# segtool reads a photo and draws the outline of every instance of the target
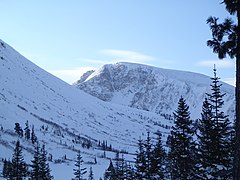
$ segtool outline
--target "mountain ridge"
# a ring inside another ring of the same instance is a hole
[[[170,114],[176,109],[177,103],[181,96],[184,97],[189,105],[194,118],[199,117],[201,109],[201,104],[206,96],[204,95],[210,92],[211,78],[207,76],[198,73],[166,69],[145,65],[133,63],[119,62],[121,63],[110,64],[104,65],[94,72],[84,74],[84,79],[80,78],[78,82],[74,83],[74,86],[104,101],[127,106],[157,113]],[[230,118],[233,118],[234,106],[234,87],[221,81],[223,85],[221,90],[227,95],[223,98],[226,101],[224,109],[230,116]]]
[[[0,159],[10,159],[17,139],[20,139],[21,143],[23,147],[24,159],[29,163],[33,157],[34,147],[30,142],[23,138],[18,137],[14,130],[15,123],[19,123],[23,129],[27,120],[31,129],[34,125],[36,135],[40,144],[45,144],[49,154],[52,154],[53,160],[50,164],[53,174],[56,179],[67,179],[72,176],[72,171],[77,150],[81,150],[86,168],[92,166],[96,178],[103,177],[103,174],[109,163],[109,159],[114,158],[114,152],[109,151],[105,152],[98,146],[99,142],[107,141],[108,145],[111,145],[113,149],[130,153],[125,155],[129,160],[133,160],[133,155],[136,150],[137,140],[145,135],[147,131],[154,132],[160,129],[163,134],[163,139],[166,140],[171,122],[155,113],[136,109],[102,101],[68,84],[35,65],[24,57],[3,41],[0,41],[0,108]],[[85,147],[85,143],[90,143],[91,147],[89,149]],[[92,164],[97,157],[97,164]],[[2,169],[2,162],[0,162],[0,169]],[[63,159],[67,155],[67,161]]]
[[[159,114],[153,111],[148,111],[140,108],[132,107],[112,102],[105,102],[75,87],[68,84],[35,65],[3,41],[0,40],[0,125],[0,159],[11,159],[16,140],[19,138],[23,147],[24,158],[29,164],[33,158],[34,147],[30,142],[23,138],[18,137],[14,130],[15,123],[19,123],[23,129],[27,120],[30,128],[35,128],[35,133],[40,144],[45,144],[48,152],[53,157],[53,161],[49,163],[55,179],[68,179],[73,176],[74,161],[78,150],[81,150],[82,155],[85,162],[84,166],[93,168],[96,180],[102,177],[109,163],[109,159],[114,159],[115,153],[101,149],[98,144],[104,141],[114,149],[124,152],[124,156],[129,162],[133,162],[139,138],[145,138],[148,130],[152,134],[159,130],[163,135],[163,142],[165,143],[173,121],[168,115],[172,113],[173,107],[165,114]],[[138,69],[141,75],[140,77],[133,77],[123,76],[123,81],[118,81],[118,84],[108,84],[113,77],[117,74],[108,69],[102,68],[101,72],[107,71],[107,75],[103,81],[109,85],[104,89],[120,90],[124,87],[128,87],[130,82],[143,82],[148,83],[148,87],[141,87],[144,93],[146,89],[150,91],[155,84],[151,81],[155,74],[148,75],[149,71],[142,68]],[[92,72],[85,76],[85,82],[100,74],[99,72]],[[129,94],[125,98],[119,93],[115,100],[129,100]],[[127,89],[126,93],[139,89],[138,84],[133,84],[131,89]],[[90,148],[85,148],[86,144],[91,143]],[[98,88],[102,90],[101,87],[94,86],[93,88]],[[0,169],[2,169],[2,163],[0,160]],[[111,64],[104,67],[110,68]],[[124,65],[119,67],[124,69]],[[94,163],[96,158],[98,163]],[[228,104],[232,101],[227,101]],[[62,158],[67,156],[67,159]]]

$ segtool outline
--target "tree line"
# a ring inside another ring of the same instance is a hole
[[[31,164],[27,164],[24,159],[22,152],[22,147],[19,140],[17,140],[16,144],[12,158],[12,160],[8,160],[4,159],[3,164],[2,177],[7,179],[14,180],[20,180],[28,178],[34,180],[49,180],[53,179],[53,177],[50,173],[51,171],[47,162],[47,153],[45,149],[45,145],[44,145],[40,148],[38,143],[36,143],[33,160],[32,159]]]
[[[155,180],[166,179],[179,180],[196,179],[200,180],[211,179],[233,179],[233,158],[235,135],[234,128],[228,117],[222,110],[224,103],[223,98],[225,94],[221,93],[221,85],[216,74],[216,70],[214,67],[214,77],[212,78],[211,89],[211,93],[206,94],[206,98],[202,104],[201,118],[195,122],[191,120],[190,115],[189,107],[182,96],[179,100],[177,110],[173,113],[174,119],[174,123],[167,139],[166,148],[163,146],[160,132],[156,133],[157,137],[155,143],[148,133],[146,140],[139,139],[138,144],[138,150],[135,159],[134,166],[129,166],[125,163],[119,163],[115,158],[115,167],[111,160],[108,168],[105,173],[104,179],[109,180],[126,180],[130,179],[147,180]]]
[[[195,123],[190,117],[189,107],[183,97],[179,98],[177,110],[173,114],[174,122],[166,143],[166,148],[162,142],[162,134],[158,130],[152,138],[148,131],[146,139],[139,139],[137,145],[137,151],[133,162],[127,161],[119,151],[115,151],[117,155],[110,162],[108,167],[104,173],[104,180],[128,180],[132,179],[145,180],[150,180],[171,179],[175,180],[188,179],[233,179],[233,160],[235,136],[234,128],[228,117],[222,110],[224,103],[223,98],[225,94],[221,92],[221,85],[219,79],[216,74],[216,68],[214,68],[214,74],[211,85],[211,92],[206,94],[206,98],[202,103],[202,108],[201,117]],[[24,161],[19,140],[18,139],[12,160],[4,160],[3,173],[3,177],[10,179],[21,179],[28,177],[31,179],[54,179],[50,173],[51,171],[47,162],[45,146],[40,147],[39,143],[35,142],[35,150],[33,159],[31,165],[27,165]],[[83,180],[87,171],[83,164],[83,160],[80,151],[78,151],[74,166],[73,172],[74,178],[71,180]],[[94,174],[91,166],[89,171],[88,180],[94,180]],[[28,123],[26,123],[25,134],[25,139],[30,139],[28,128]],[[18,125],[16,123],[15,130],[20,136],[23,134]],[[108,147],[107,142],[103,141],[100,145]]]

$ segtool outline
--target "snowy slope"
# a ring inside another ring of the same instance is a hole
[[[73,85],[78,88],[104,101],[136,108],[161,114],[171,114],[177,107],[177,103],[180,97],[183,96],[190,107],[190,110],[192,114],[192,118],[199,118],[200,113],[203,100],[206,96],[205,93],[210,91],[210,87],[211,81],[210,77],[201,74],[189,72],[164,69],[139,64],[129,63],[118,63],[114,64],[108,64],[95,71],[88,72]],[[223,86],[221,88],[222,92],[227,94],[224,98],[225,102],[225,105],[223,109],[230,117],[233,121],[234,113],[234,87],[222,82]]]
[[[72,176],[73,162],[77,149],[81,149],[83,155],[83,159],[89,163],[85,164],[88,168],[95,157],[99,161],[93,167],[96,178],[100,177],[107,166],[110,158],[114,156],[110,151],[106,153],[107,158],[102,158],[103,151],[97,148],[98,141],[107,140],[115,149],[127,151],[131,153],[135,152],[136,141],[148,131],[153,132],[161,130],[165,139],[169,129],[163,127],[171,125],[170,121],[155,113],[136,109],[102,101],[66,83],[43,70],[25,58],[4,42],[0,40],[0,128],[0,158],[11,158],[16,141],[18,138],[14,130],[15,123],[19,122],[23,129],[26,121],[30,123],[30,129],[34,125],[36,134],[40,143],[46,144],[47,151],[53,155],[53,159],[56,163],[50,163],[55,179],[71,179]],[[25,160],[29,163],[32,158],[33,148],[32,144],[23,139],[20,139],[24,147]],[[90,141],[93,145],[91,149],[82,148],[80,144],[76,144],[74,141],[79,134],[81,138],[81,142]],[[68,159],[59,164],[65,154]],[[129,159],[133,159],[132,155]]]

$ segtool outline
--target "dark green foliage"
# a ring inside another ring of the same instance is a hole
[[[12,160],[11,166],[10,179],[22,180],[22,179],[27,176],[26,175],[27,171],[26,164],[24,161],[24,159],[22,154],[22,150],[19,139],[16,144],[16,147],[15,147],[13,155]]]
[[[184,99],[181,97],[178,103],[178,108],[174,114],[175,119],[174,124],[172,128],[171,135],[169,156],[170,162],[171,178],[174,179],[194,179],[195,165],[194,157],[194,153],[195,145],[192,137],[194,133],[192,127],[192,122],[190,119],[190,115],[189,108],[186,103]]]
[[[37,141],[37,136],[35,135],[34,126],[32,126],[31,139],[32,144],[35,144]]]
[[[53,179],[53,177],[50,173],[51,171],[49,167],[49,164],[47,162],[47,153],[45,149],[45,145],[43,145],[40,151],[40,155],[39,159],[40,159],[39,169],[40,173],[40,179],[43,180],[49,180]]]
[[[118,179],[122,180],[126,179],[124,178],[126,174],[125,175],[126,171],[126,168],[125,163],[124,156],[122,153],[122,157],[118,160],[120,161],[119,165],[119,169],[117,170],[118,174]]]
[[[231,15],[235,15],[237,12],[237,5],[238,1],[236,0],[225,0],[221,3],[225,2],[224,3],[226,7],[226,9]]]
[[[152,164],[153,160],[152,147],[151,139],[149,135],[151,133],[147,132],[147,138],[144,144],[145,154],[146,169],[145,170],[146,173],[145,176],[146,179],[151,179],[152,171]]]
[[[135,161],[135,178],[138,179],[153,179],[151,180],[159,179],[163,179],[164,177],[165,155],[166,155],[164,150],[162,146],[161,133],[159,132],[155,133],[157,134],[157,142],[154,144],[149,132],[148,131],[147,138],[145,141],[139,140],[138,144],[138,148],[137,155]]]
[[[41,161],[41,157],[39,145],[37,142],[35,149],[34,156],[34,160],[33,158],[32,163],[31,168],[32,166],[31,178],[35,180],[41,180],[41,172],[40,167]]]
[[[225,19],[225,21],[221,24],[218,23],[218,18],[214,17],[210,17],[206,20],[209,25],[212,32],[213,39],[207,41],[207,45],[213,49],[213,52],[218,54],[218,58],[221,59],[225,58],[227,54],[230,58],[234,58],[236,55],[237,38],[236,35],[237,27],[234,23],[230,18]],[[227,41],[225,40],[226,38],[227,40]]]
[[[118,177],[120,173],[120,162],[121,160],[119,156],[120,156],[120,153],[117,151],[115,154],[115,160],[114,158],[115,162],[115,168],[116,176]]]
[[[9,179],[12,169],[12,165],[10,160],[8,160],[4,159],[3,164],[2,176],[7,179],[8,177]]]
[[[102,142],[100,141],[99,140],[98,145],[102,150],[113,151],[111,143],[110,145],[108,145],[107,140],[103,140]]]
[[[125,167],[124,180],[131,180],[135,179],[135,176],[134,169],[130,164],[130,163],[125,162]]]
[[[111,160],[110,159],[110,163],[109,166],[105,172],[104,176],[104,180],[117,180],[117,177],[115,169]]]
[[[28,123],[28,120],[25,124],[24,133],[25,131],[24,136],[25,134],[25,139],[28,140],[30,139],[30,131]]]
[[[14,129],[16,133],[17,133],[19,137],[23,137],[23,131],[19,123],[15,123],[15,128]]]
[[[218,18],[214,17],[208,18],[207,22],[209,25],[212,32],[212,40],[208,40],[207,43],[208,46],[213,49],[213,52],[218,54],[218,57],[221,59],[225,58],[227,55],[231,58],[236,58],[236,89],[235,93],[236,101],[235,112],[236,110],[235,129],[235,134],[234,151],[233,174],[233,179],[239,180],[240,178],[240,122],[240,0],[223,0],[221,4],[224,4],[226,9],[230,14],[235,16],[237,21],[236,25],[230,18],[225,19],[223,23],[218,23]]]
[[[24,159],[22,153],[22,148],[20,144],[20,141],[18,140],[15,147],[12,159],[12,161],[8,161],[5,159],[4,161],[3,170],[2,174],[4,178],[18,180],[20,180],[28,178],[28,177],[35,180],[49,180],[53,179],[53,176],[51,176],[50,171],[49,165],[47,162],[47,153],[44,144],[41,149],[40,151],[39,148],[38,142],[35,148],[34,157],[32,161],[32,166],[31,164],[32,172],[28,171],[28,166],[24,161]],[[21,137],[23,136],[23,132],[19,124],[20,123],[15,123],[15,130]],[[28,136],[26,132],[27,132],[28,122],[26,124],[25,132],[26,140]],[[33,136],[35,136],[34,133],[34,129],[33,132]]]
[[[112,162],[111,160],[109,166],[106,170],[104,174],[104,180],[130,180],[135,179],[134,169],[133,168],[130,164],[125,161],[123,154],[121,158],[119,158],[119,153],[116,153],[115,162],[115,168]]]
[[[142,140],[140,139],[138,142],[138,149],[135,161],[135,165],[136,173],[135,171],[136,177],[136,178],[140,180],[144,178],[146,175],[146,163],[145,152]]]
[[[206,99],[203,104],[202,115],[201,120],[200,118],[198,140],[199,138],[198,154],[199,164],[199,176],[203,179],[209,178],[218,179],[232,179],[232,161],[233,159],[232,154],[233,150],[232,141],[232,131],[229,120],[221,109],[224,103],[223,99],[222,99],[225,94],[222,94],[220,90],[221,84],[219,84],[219,79],[216,75],[216,70],[214,67],[214,76],[212,79],[211,90],[212,90],[211,94],[207,94],[209,100]]]
[[[120,154],[117,150],[115,157],[115,169],[116,177],[121,180],[122,179],[124,179],[125,167],[123,154],[121,158],[120,159]]]
[[[86,168],[82,168],[83,162],[82,157],[80,151],[78,151],[77,157],[75,163],[75,169],[73,169],[75,177],[72,179],[77,180],[83,180],[83,175],[87,173]]]
[[[212,116],[212,109],[211,105],[207,99],[207,97],[203,103],[202,109],[201,118],[199,121],[198,130],[199,133],[197,134],[198,140],[198,152],[197,156],[198,162],[198,175],[197,175],[199,179],[206,179],[208,175],[209,169],[212,165],[212,163],[214,160],[214,153],[213,149],[215,149],[213,142],[214,136],[213,130],[214,126],[214,121],[211,120]]]
[[[165,169],[164,169],[166,162],[166,153],[163,147],[162,142],[162,134],[159,132],[156,133],[157,137],[157,141],[153,148],[152,154],[153,156],[153,158],[151,166],[151,172],[152,176],[156,179],[164,179],[164,173]]]
[[[26,178],[28,177],[34,180],[49,180],[53,179],[53,178],[50,173],[50,169],[46,159],[46,152],[45,147],[44,145],[40,151],[38,144],[36,145],[34,155],[34,159],[32,160],[32,164],[31,166],[32,170],[30,173],[27,168],[27,164],[24,161],[22,153],[22,148],[21,148],[19,140],[18,140],[15,147],[14,152],[12,159],[12,161],[8,161],[4,160],[3,173],[3,177],[9,179],[17,180],[21,180]]]

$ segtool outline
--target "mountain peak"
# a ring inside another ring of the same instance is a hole
[[[210,77],[201,74],[190,72],[166,69],[145,65],[126,62],[120,62],[113,64],[106,64],[93,73],[84,81],[75,84],[76,87],[104,101],[128,106],[157,113],[166,113],[171,114],[176,108],[178,100],[181,96],[185,97],[191,108],[193,113],[193,117],[198,118],[201,110],[201,103],[205,97],[205,93],[209,92],[211,81]],[[225,107],[228,112],[233,111],[234,101],[234,87],[222,82],[222,90],[226,95],[225,99],[229,101],[225,104],[231,104],[231,107]]]

